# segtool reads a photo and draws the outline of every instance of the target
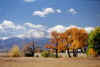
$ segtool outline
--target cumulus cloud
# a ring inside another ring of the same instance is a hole
[[[31,22],[27,22],[21,25],[20,23],[19,25],[14,23],[14,22],[6,20],[4,20],[0,25],[0,39],[4,39],[4,40],[12,37],[27,38],[50,38],[51,36],[50,37],[51,32],[56,31],[60,33],[64,32],[69,29],[72,28],[79,28],[79,29],[83,28],[84,29],[89,33],[93,30],[94,30],[94,27],[81,27],[73,25],[67,26],[62,25],[58,25],[51,27],[47,28],[46,26],[39,24],[35,25],[37,24],[32,24]]]
[[[89,33],[94,30],[94,27],[85,27],[84,29]]]
[[[30,28],[39,28],[37,29],[42,28],[43,28],[43,25],[39,24],[35,25],[37,24],[33,24],[29,22],[27,22],[23,25]]]
[[[6,20],[4,20],[0,25],[0,35],[1,33],[0,38],[2,38],[3,39],[11,37],[29,37],[27,38],[31,37],[36,38],[40,38],[44,37],[45,31],[46,26],[44,26],[40,24],[36,25],[29,22],[25,23],[22,25],[20,25],[14,24],[14,22]]]
[[[56,25],[56,26],[49,28],[48,31],[50,33],[53,31],[55,31],[59,33],[61,33],[65,31],[66,29],[66,27],[62,25]]]
[[[20,34],[15,37],[24,38],[45,38],[46,34],[45,36],[45,31],[40,31],[32,29],[28,30],[26,31],[28,32],[21,34]]]
[[[67,27],[66,26],[66,30],[73,28],[77,28],[79,29],[83,28],[75,25],[71,25]]]
[[[73,15],[77,14],[79,12],[77,10],[73,8],[69,8],[68,11],[69,12]]]
[[[45,17],[49,14],[57,13],[61,13],[63,12],[59,9],[47,8],[46,8],[41,11],[34,11],[32,15],[35,16]]]
[[[52,8],[45,8],[47,9],[43,9],[42,11],[34,11],[32,15],[35,16],[36,15],[42,17],[44,17],[49,14],[55,13],[55,10]]]
[[[24,26],[31,27],[33,27],[32,23],[28,22],[24,24]]]
[[[58,13],[62,13],[63,12],[59,9],[56,9],[57,14]]]
[[[2,24],[0,24],[1,27],[8,28],[15,28],[15,25],[12,21],[4,20]]]
[[[84,29],[88,32],[86,33],[89,33],[94,30],[94,27],[81,27],[73,25],[67,26],[61,25],[57,25],[48,29],[48,34],[49,32],[48,38],[52,37],[51,36],[51,32],[55,31],[59,33],[62,33],[69,29],[73,28]]]
[[[16,27],[16,30],[25,30],[26,28],[24,26],[20,25],[16,25],[15,29]]]
[[[7,37],[4,37],[0,38],[0,39],[5,40],[10,38]]]
[[[37,38],[41,38],[45,37],[45,32],[43,31],[33,30],[29,30],[29,34],[32,33],[31,36]]]
[[[58,14],[62,13],[62,10],[60,9],[48,8],[44,8],[46,9],[35,11],[33,11],[32,15],[35,16],[45,17],[49,14],[58,13]],[[77,14],[79,12],[77,10],[73,8],[69,8],[67,11],[73,15]]]
[[[37,0],[24,0],[24,2],[35,2]]]
[[[73,28],[77,28],[80,29],[82,28],[74,25],[67,26],[61,25],[56,25],[56,26],[49,28],[48,31],[49,32],[55,31],[59,33],[62,33],[69,29]]]

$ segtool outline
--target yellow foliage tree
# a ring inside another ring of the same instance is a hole
[[[88,34],[84,29],[72,28],[68,30],[65,32],[67,38],[66,39],[68,44],[71,44],[70,48],[73,49],[83,48],[86,44],[87,46],[87,42]]]
[[[20,50],[18,46],[16,45],[14,45],[11,49],[9,53],[9,56],[12,57],[19,57],[20,55]]]
[[[91,47],[88,51],[88,55],[92,56],[96,56],[96,51],[92,48]]]
[[[59,50],[57,51],[63,51],[67,49],[67,50],[72,49],[76,51],[77,49],[82,48],[87,45],[88,34],[84,29],[80,28],[78,28],[74,27],[74,28],[67,29],[65,32],[61,33],[59,33],[55,31],[52,32],[51,35],[52,36],[51,41],[52,44],[57,44],[55,48]]]

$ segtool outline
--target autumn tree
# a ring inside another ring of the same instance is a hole
[[[58,56],[58,41],[60,40],[59,33],[58,33],[55,31],[54,30],[51,34],[52,38],[51,39],[51,43],[54,44],[56,52],[56,59]]]
[[[34,41],[32,42],[31,42],[25,45],[23,49],[25,56],[27,55],[32,56],[34,56],[35,52],[35,45]]]
[[[8,54],[10,57],[17,57],[21,56],[20,50],[18,46],[16,45],[14,45],[11,49]]]
[[[88,34],[84,29],[78,28],[71,28],[62,33],[57,33],[59,32],[53,31],[51,34],[52,38],[51,39],[51,43],[55,45],[56,51],[56,52],[61,51],[63,51],[67,49],[68,53],[68,56],[71,57],[70,54],[69,50],[72,49],[73,51],[73,56],[76,56],[76,50],[80,48],[82,48],[87,45]]]
[[[52,44],[46,44],[45,47],[46,48],[50,50],[50,52],[54,52],[53,51],[55,48],[56,47]]]
[[[100,27],[96,27],[89,35],[88,43],[89,45],[88,46],[88,50],[87,51],[88,55],[96,55],[96,54],[100,55]],[[91,52],[90,53],[90,51],[91,51]]]
[[[69,44],[68,48],[73,49],[73,55],[76,56],[76,50],[80,48],[82,48],[87,45],[88,33],[83,29],[75,28],[71,28],[67,30],[66,29],[65,35],[66,33],[66,39],[68,46]]]

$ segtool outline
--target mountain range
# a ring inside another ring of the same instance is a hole
[[[33,38],[24,38],[12,37],[13,38],[9,38],[4,40],[5,39],[0,39],[0,51],[8,50],[11,49],[11,48],[13,45],[17,45],[21,48],[25,47],[23,46],[25,45],[33,41],[34,41],[36,46],[38,46],[42,48],[44,48],[44,46],[48,41],[50,39],[46,38],[41,38],[37,39]]]

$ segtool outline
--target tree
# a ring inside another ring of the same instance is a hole
[[[88,46],[87,54],[89,55],[89,50],[92,49],[99,55],[100,55],[100,27],[96,27],[89,35],[88,42],[89,45]],[[96,54],[95,53],[95,55],[96,55]]]
[[[11,49],[9,53],[9,56],[12,57],[19,57],[20,55],[20,50],[18,46],[16,45],[14,45]]]
[[[33,56],[34,58],[35,50],[35,46],[34,42],[35,41],[31,42],[25,45],[23,49],[25,56]]]
[[[59,32],[54,31],[50,34],[52,35],[51,42],[53,44],[55,44],[55,47],[58,53],[58,51],[62,52],[60,51],[65,51],[67,48],[68,54],[68,56],[71,57],[70,54],[69,50],[72,49],[73,51],[73,56],[76,56],[77,52],[77,49],[82,48],[87,45],[88,33],[83,29],[75,28],[71,28],[62,33],[57,33]]]
[[[45,47],[46,48],[50,49],[54,49],[55,48],[54,45],[50,44],[46,44]]]
[[[87,42],[88,34],[84,29],[72,28],[67,31],[66,32],[66,33],[68,37],[67,39],[68,43],[72,44],[71,45],[70,48],[73,49],[83,48],[86,44],[87,46]]]
[[[47,44],[46,43],[45,48],[50,49],[47,51],[50,51],[52,53],[55,48],[56,47],[52,44]]]
[[[66,40],[64,39],[65,37],[64,33],[59,33],[55,31],[54,30],[51,34],[51,36],[52,36],[50,41],[53,45],[56,51],[56,57],[58,57],[58,52],[64,51],[66,48]]]
[[[82,48],[87,45],[88,33],[83,29],[75,28],[71,28],[69,29],[64,32],[66,36],[65,38],[67,42],[68,46],[67,48],[69,49],[67,50],[72,49],[73,51],[73,56],[78,56],[76,55],[77,53],[77,49]]]
[[[32,55],[33,55],[34,58],[35,50],[35,45],[34,40],[32,46],[33,51]]]

